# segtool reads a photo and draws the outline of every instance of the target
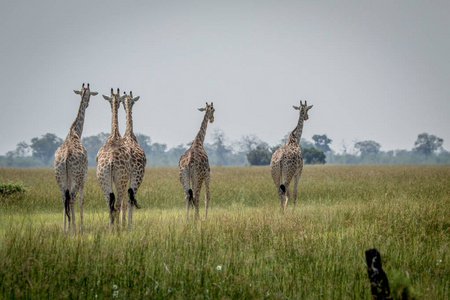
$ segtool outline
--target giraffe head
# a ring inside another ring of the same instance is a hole
[[[140,95],[133,98],[132,90],[128,96],[124,90],[124,94],[121,101],[123,105],[126,112],[130,111],[132,108],[135,102],[136,102],[140,99]]]
[[[204,108],[199,108],[198,110],[202,112],[205,111],[206,111],[207,118],[208,118],[210,123],[213,123],[214,121],[214,114],[215,110],[213,106],[213,102],[210,103],[212,104],[208,104],[206,101],[206,107]]]
[[[117,110],[120,106],[120,102],[124,100],[122,99],[125,99],[126,95],[125,95],[121,97],[119,88],[117,88],[117,92],[118,93],[114,94],[113,88],[111,88],[111,97],[105,96],[107,95],[102,95],[104,99],[110,102],[111,108],[113,111],[115,107]]]
[[[303,118],[305,121],[309,119],[308,112],[313,106],[314,105],[308,106],[307,107],[307,102],[306,100],[304,105],[301,100],[300,102],[300,107],[296,106],[293,106],[293,108],[300,111],[300,115],[304,114],[303,115]]]
[[[86,104],[86,107],[88,107],[89,103],[90,96],[95,96],[99,93],[97,92],[92,92],[91,93],[89,83],[88,83],[86,88],[84,83],[82,84],[82,88],[79,92],[79,90],[74,90],[75,93],[81,95],[82,99],[85,100]]]

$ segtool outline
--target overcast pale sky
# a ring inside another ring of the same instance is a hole
[[[310,140],[314,134],[325,134],[334,141],[330,146],[337,151],[357,140],[374,140],[382,145],[382,150],[411,149],[419,133],[428,132],[444,139],[444,148],[450,150],[450,1],[202,1],[20,1],[2,0],[0,4],[0,87],[3,94],[0,115],[0,155],[15,149],[16,144],[50,132],[64,139],[76,115],[81,97],[72,92],[89,82],[92,90],[108,95],[111,87],[132,92],[142,97],[134,107],[134,131],[151,136],[153,142],[167,143],[170,147],[191,141],[198,131],[203,114],[196,110],[212,100],[216,109],[215,122],[208,127],[208,133],[221,128],[230,141],[251,133],[273,145],[296,126],[298,112],[291,107],[303,99],[314,105],[304,126],[303,137]],[[110,131],[111,115],[109,104],[99,95],[91,98],[86,114],[83,136],[87,136]],[[121,107],[119,128],[123,134],[125,127],[125,114]]]

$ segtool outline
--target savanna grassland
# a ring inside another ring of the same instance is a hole
[[[299,198],[294,210],[291,201],[284,215],[280,213],[280,204],[267,167],[211,167],[211,199],[208,220],[204,220],[204,193],[202,193],[199,221],[186,221],[184,199],[176,168],[148,168],[137,198],[143,209],[135,210],[133,228],[109,232],[107,207],[95,178],[95,169],[90,169],[85,188],[85,228],[83,232],[65,233],[62,229],[63,204],[52,169],[0,169],[0,182],[19,184],[26,188],[26,193],[0,197],[0,298],[95,298],[227,299],[371,299],[364,254],[366,249],[375,247],[381,252],[383,267],[388,276],[395,299],[403,293],[418,299],[450,299],[450,166],[307,166],[304,170],[299,186]],[[76,209],[76,222],[80,218]]]

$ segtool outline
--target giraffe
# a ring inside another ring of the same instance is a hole
[[[145,171],[146,161],[146,157],[145,153],[139,144],[133,131],[132,110],[134,103],[138,101],[140,97],[138,96],[134,98],[133,97],[132,91],[130,91],[130,95],[128,95],[124,92],[125,98],[122,99],[122,103],[125,109],[127,122],[126,129],[123,139],[125,146],[129,148],[131,156],[131,174],[128,192],[132,204],[129,209],[128,212],[129,225],[132,223],[132,214],[133,204],[136,208],[140,208],[137,203],[135,196],[143,180],[144,175]]]
[[[118,126],[118,110],[121,102],[125,96],[120,97],[118,88],[116,95],[111,88],[111,97],[103,95],[104,99],[110,102],[112,114],[111,132],[105,143],[99,150],[96,158],[97,162],[97,179],[104,195],[105,200],[109,207],[110,227],[113,231],[114,220],[118,214],[116,207],[119,206],[120,216],[120,223],[125,226],[125,213],[127,208],[125,204],[127,187],[130,179],[131,163],[131,157],[129,148],[125,144],[123,139],[120,134]],[[113,188],[115,184],[117,195],[117,206],[115,206],[116,199]],[[131,208],[131,201],[128,201],[128,208]],[[129,217],[128,222],[131,222]]]
[[[83,229],[83,208],[84,196],[83,189],[88,167],[87,157],[87,153],[85,148],[81,141],[81,137],[84,123],[85,111],[89,104],[90,96],[94,96],[98,94],[97,92],[91,92],[90,87],[88,82],[86,89],[83,82],[81,91],[74,90],[75,93],[81,95],[81,101],[77,116],[70,128],[68,135],[63,143],[56,151],[54,157],[54,168],[55,176],[61,192],[64,210],[63,215],[63,230],[66,231],[66,219],[68,219],[67,229],[70,229],[71,217],[72,219],[72,229],[76,231],[75,224],[75,219],[74,204],[79,191],[78,199],[80,210],[80,228]]]
[[[300,100],[300,107],[294,106],[294,109],[299,110],[299,118],[298,123],[294,130],[292,131],[284,145],[279,148],[273,153],[270,165],[272,178],[278,190],[280,200],[281,210],[283,213],[285,210],[290,196],[289,189],[289,185],[292,179],[294,179],[293,196],[293,204],[295,208],[297,193],[297,187],[303,168],[303,160],[301,150],[299,144],[301,138],[303,127],[303,122],[309,119],[308,112],[313,106],[307,106],[307,101],[304,105]]]
[[[187,215],[187,221],[189,218],[189,207],[192,203],[195,208],[195,214],[197,220],[199,216],[199,198],[203,180],[205,184],[206,193],[205,198],[205,219],[207,218],[207,214],[210,197],[209,189],[210,177],[210,170],[208,157],[203,147],[208,121],[213,124],[215,110],[212,101],[210,105],[207,102],[205,108],[199,108],[200,111],[205,113],[200,129],[191,146],[180,158],[179,163],[179,178],[184,190]]]

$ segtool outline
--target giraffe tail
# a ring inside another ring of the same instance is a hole
[[[114,193],[110,193],[110,200],[109,205],[110,211],[111,213],[115,211],[116,211],[115,206],[114,208],[115,202],[115,197]]]
[[[137,200],[135,199],[134,192],[132,188],[129,188],[128,191],[130,201],[131,205],[133,205],[138,209],[142,208],[137,204]]]
[[[65,198],[64,205],[65,213],[68,218],[69,222],[70,222],[70,194],[69,189],[66,189],[65,194]]]
[[[279,193],[284,196],[286,192],[286,189],[284,184],[281,184],[279,188]]]
[[[189,202],[193,207],[194,205],[193,197],[193,193],[192,189],[190,189],[188,190],[189,196]]]

